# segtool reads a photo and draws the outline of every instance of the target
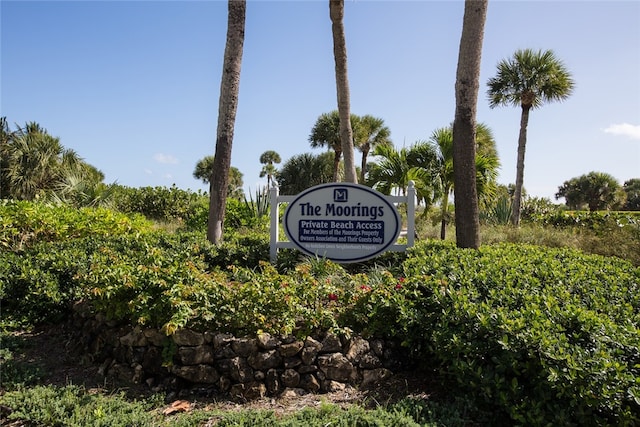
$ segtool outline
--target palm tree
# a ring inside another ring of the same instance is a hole
[[[437,176],[439,187],[441,191],[441,239],[446,239],[446,225],[448,214],[448,205],[451,194],[455,187],[454,164],[453,131],[453,125],[436,129],[428,140],[437,156]],[[491,198],[495,192],[497,185],[496,181],[499,164],[494,137],[489,127],[483,123],[479,123],[476,128],[476,153],[474,165],[475,169],[475,181],[478,200],[480,202]]]
[[[566,205],[571,209],[582,209],[586,204],[591,212],[602,210],[617,209],[624,205],[626,195],[619,183],[613,176],[607,173],[599,172],[592,172],[566,181],[559,187],[555,197],[557,199],[564,197],[566,201]]]
[[[339,114],[339,131],[342,150],[344,156],[345,182],[357,183],[357,175],[355,163],[353,136],[351,124],[350,101],[350,97],[347,67],[347,57],[346,42],[343,22],[344,12],[344,0],[329,0],[330,16],[332,23],[333,47],[334,53],[337,95],[338,108]]]
[[[408,150],[404,147],[397,151],[393,145],[379,145],[374,150],[373,155],[381,158],[377,162],[372,164],[368,176],[367,185],[389,196],[394,189],[405,195],[408,184],[410,180],[410,173],[411,167],[408,160]]]
[[[442,199],[440,204],[441,216],[440,214],[441,227],[440,236],[443,241],[446,236],[446,225],[448,217],[449,200],[454,184],[453,155],[453,135],[452,126],[449,127],[436,129],[432,134],[429,140],[437,154],[438,160],[438,181],[441,191]]]
[[[310,153],[306,153],[292,157],[284,163],[281,169],[277,172],[276,177],[279,184],[280,193],[284,195],[295,195],[313,186],[330,182],[332,181],[332,171],[333,157],[330,152],[326,152],[319,155],[314,155]]]
[[[624,182],[623,189],[626,194],[626,201],[623,210],[631,210],[640,211],[640,178],[633,178]]]
[[[60,165],[64,150],[58,139],[44,133],[31,133],[19,132],[12,140],[8,149],[7,164],[5,171],[11,197],[23,200],[33,200],[44,190],[52,188],[58,177]]]
[[[428,206],[434,201],[434,194],[438,194],[439,189],[434,187],[434,167],[436,160],[435,153],[428,144],[419,142],[409,147],[398,150],[391,144],[377,145],[373,154],[381,159],[371,164],[367,184],[381,192],[388,195],[394,190],[405,196],[409,181],[415,181],[417,198]]]
[[[66,204],[77,208],[84,207],[109,207],[113,206],[117,189],[116,185],[107,185],[102,182],[95,182],[88,180],[83,175],[69,171],[62,176],[53,189],[45,193],[44,198],[49,201],[58,204]]]
[[[499,62],[497,66],[497,75],[488,81],[488,95],[490,107],[510,105],[521,107],[520,131],[518,141],[517,168],[513,209],[511,223],[519,226],[524,174],[524,163],[527,138],[527,129],[530,111],[541,106],[547,102],[564,100],[570,96],[574,87],[572,76],[565,66],[555,55],[551,50],[541,51],[534,51],[530,49],[516,51],[511,59],[506,59]]]
[[[407,154],[407,162],[411,168],[409,172],[409,179],[415,182],[417,204],[424,203],[425,208],[423,213],[426,214],[430,206],[440,199],[442,190],[438,177],[438,154],[428,142],[422,141],[418,141],[409,147]]]
[[[260,157],[260,163],[264,165],[260,173],[260,178],[267,176],[267,188],[271,188],[272,182],[277,169],[274,165],[274,163],[278,164],[281,162],[281,158],[279,154],[272,150],[268,150],[263,153]]]
[[[333,181],[338,182],[340,162],[342,156],[343,148],[340,135],[340,116],[338,111],[336,110],[329,113],[323,113],[316,121],[311,131],[309,138],[311,148],[326,147],[334,151],[333,168]],[[351,115],[351,122],[355,122],[357,119],[355,115]]]
[[[455,89],[456,99],[456,106],[453,127],[453,141],[454,197],[456,216],[456,243],[458,247],[478,249],[480,245],[479,226],[479,211],[477,195],[475,166],[476,158],[475,140],[476,126],[477,96],[479,85],[480,66],[485,22],[488,5],[488,0],[466,0],[465,4],[462,31],[459,50]]]
[[[222,241],[223,226],[228,188],[233,138],[238,101],[239,88],[244,38],[246,11],[246,0],[228,0],[228,23],[219,101],[218,121],[214,165],[210,185],[209,211],[207,233],[208,240],[217,245]]]
[[[9,197],[9,181],[6,172],[9,165],[8,160],[10,144],[16,133],[10,130],[6,117],[0,117],[0,199]]]
[[[0,151],[2,168],[0,172],[1,197],[29,200],[41,197],[64,202],[64,194],[71,194],[67,189],[72,187],[66,184],[73,183],[74,188],[94,189],[103,184],[104,174],[93,166],[85,162],[74,150],[65,148],[60,142],[59,138],[51,136],[45,129],[35,122],[27,122],[25,126],[14,131],[10,131],[6,123],[6,119],[0,120]]]
[[[365,176],[367,168],[367,158],[370,151],[378,145],[387,145],[391,144],[390,131],[388,127],[384,125],[383,119],[374,117],[370,115],[359,117],[352,115],[352,123],[354,130],[354,144],[362,153],[360,181],[365,183]]]
[[[239,199],[244,198],[243,183],[243,175],[237,167],[230,166],[227,190],[227,196]],[[213,170],[215,161],[213,156],[206,156],[197,162],[193,173],[193,177],[200,180],[205,184],[210,184],[210,180],[213,175]]]

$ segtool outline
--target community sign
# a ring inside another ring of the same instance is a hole
[[[401,230],[401,218],[395,206],[387,200],[385,196],[369,187],[363,185],[347,183],[331,183],[313,187],[301,193],[290,203],[285,212],[283,222],[285,233],[294,246],[303,252],[341,262],[358,262],[377,256],[386,250],[396,242]]]

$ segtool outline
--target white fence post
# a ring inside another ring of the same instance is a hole
[[[275,184],[269,189],[270,199],[270,259],[273,264],[277,261],[279,228],[279,201],[278,203],[279,190],[278,186]]]
[[[415,232],[415,197],[416,193],[414,181],[410,180],[408,186],[406,206],[407,206],[407,247],[411,247],[414,246]]]

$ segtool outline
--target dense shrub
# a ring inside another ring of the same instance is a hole
[[[0,300],[5,318],[11,317],[17,320],[36,323],[59,320],[68,313],[68,305],[81,298],[81,289],[77,279],[79,271],[86,268],[86,259],[85,244],[75,244],[75,239],[73,245],[62,242],[43,242],[35,245],[19,253],[5,252],[0,257]],[[91,238],[82,241],[93,242]]]
[[[521,221],[526,222],[530,221],[537,217],[549,215],[553,215],[564,210],[564,206],[555,204],[548,198],[530,197],[525,197],[522,202],[521,211]]]
[[[525,425],[553,424],[558,425],[574,424],[585,425],[629,424],[640,421],[640,389],[637,383],[640,372],[640,270],[626,262],[597,256],[588,256],[572,250],[554,250],[522,245],[496,245],[476,251],[458,249],[447,243],[418,246],[405,264],[406,273],[418,293],[413,322],[406,328],[411,347],[436,357],[445,376],[456,380],[459,387],[481,398],[488,406],[500,408],[506,419]]]
[[[0,254],[0,300],[3,310],[3,315],[18,316],[22,319],[28,319],[33,323],[58,319],[67,312],[67,305],[80,298],[81,293],[77,275],[87,267],[87,256],[97,248],[101,239],[113,236],[129,236],[130,240],[152,231],[153,225],[140,215],[126,215],[103,208],[87,208],[77,209],[63,205],[50,205],[34,202],[10,200],[0,203],[0,246],[3,250]]]
[[[171,187],[160,187],[162,186],[133,188],[129,187],[118,187],[115,197],[115,207],[122,212],[141,214],[148,218],[163,221],[179,220],[184,221],[191,215],[193,208],[208,199],[205,193],[179,189],[174,185]]]
[[[198,239],[188,240],[179,245],[156,242],[152,245],[139,239],[135,241],[121,239],[116,245],[112,239],[101,244],[98,252],[91,255],[91,263],[85,274],[79,277],[85,294],[95,308],[114,319],[151,326],[163,327],[168,334],[182,327],[204,330],[220,330],[240,335],[253,334],[260,330],[278,334],[308,334],[313,331],[326,330],[343,333],[347,327],[360,329],[367,324],[368,311],[376,304],[392,305],[394,311],[399,305],[383,301],[390,292],[397,292],[395,279],[387,272],[351,276],[339,265],[326,260],[310,260],[284,275],[264,260],[256,260],[256,264],[247,266],[244,256],[216,258],[217,249]],[[221,266],[208,265],[213,259],[224,260]],[[391,321],[391,312],[383,322]]]
[[[63,205],[51,205],[34,202],[7,200],[1,200],[0,205],[0,248],[14,251],[23,249],[28,245],[43,241],[56,241],[74,239],[89,236],[103,236],[129,234],[133,235],[151,230],[152,224],[139,215],[126,215],[104,208],[84,208],[78,209]]]
[[[260,232],[230,235],[220,247],[209,244],[201,233],[150,232],[148,222],[107,211],[66,211],[26,203],[23,211],[8,203],[2,211],[2,242],[13,249],[0,251],[0,299],[4,317],[26,316],[33,321],[48,321],[64,315],[73,301],[84,300],[114,320],[164,328],[168,334],[182,327],[232,332],[239,335],[266,332],[303,335],[320,330],[394,338],[402,341],[416,359],[437,366],[459,395],[473,396],[485,411],[508,424],[617,425],[640,423],[640,288],[640,269],[625,261],[570,250],[503,244],[484,246],[479,251],[459,249],[450,243],[421,242],[406,254],[388,254],[359,265],[343,266],[326,260],[306,258],[301,262],[290,253],[284,266],[268,264],[268,237]],[[29,244],[16,244],[20,235],[29,235]]]

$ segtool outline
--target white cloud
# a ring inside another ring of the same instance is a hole
[[[636,139],[640,140],[640,126],[636,125],[632,125],[627,123],[623,123],[619,124],[613,124],[603,130],[605,133],[609,133],[615,135],[627,136],[632,139]]]
[[[177,164],[179,160],[175,157],[171,155],[160,153],[156,153],[153,157],[154,160],[159,163],[168,164]]]
[[[144,169],[144,171],[147,175],[151,175],[153,174],[152,170],[148,169]]]

